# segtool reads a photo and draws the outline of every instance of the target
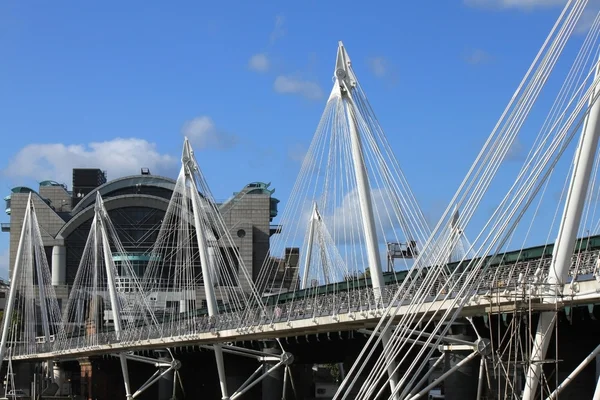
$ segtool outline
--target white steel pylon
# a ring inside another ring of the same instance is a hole
[[[304,259],[302,285],[304,289],[316,285],[324,285],[341,282],[351,276],[346,263],[339,252],[331,235],[315,203],[310,219],[308,229],[307,245]]]
[[[250,305],[262,304],[251,277],[252,272],[244,263],[229,230],[212,195],[194,154],[191,144],[186,137],[183,144],[181,169],[152,252],[143,280],[145,291],[148,295],[158,299],[168,299],[170,304],[155,304],[156,315],[160,318],[163,337],[184,335],[193,336],[208,329],[216,335],[223,320],[226,324],[227,329],[232,329],[232,323],[238,329],[245,329],[255,321],[247,319],[265,312]],[[214,350],[222,398],[226,399],[239,397],[244,388],[231,392],[227,386],[223,353],[240,353],[229,346],[215,344],[209,347]],[[256,375],[246,382],[251,385]]]
[[[456,262],[474,257],[472,247],[459,223],[459,211],[456,206],[450,222],[450,228],[449,232],[450,238],[450,243],[448,261],[449,263]]]
[[[596,85],[589,102],[589,111],[584,122],[579,143],[576,151],[573,171],[557,238],[554,245],[551,263],[547,280],[550,292],[543,300],[552,303],[557,301],[558,296],[562,296],[562,290],[567,280],[583,212],[592,173],[600,136],[600,101],[598,101],[599,91]],[[539,319],[530,359],[523,396],[523,400],[530,400],[534,399],[542,372],[543,363],[553,332],[553,327],[556,322],[556,314],[552,312],[542,312]],[[600,76],[600,64],[595,70],[595,80]],[[598,390],[596,398],[600,397]]]
[[[336,97],[342,100],[345,109],[349,132],[352,159],[354,170],[364,237],[371,280],[376,301],[380,301],[381,291],[384,286],[383,269],[377,235],[377,230],[372,201],[372,195],[370,190],[369,179],[366,168],[362,140],[359,127],[360,112],[353,99],[353,93],[357,84],[357,80],[351,67],[351,61],[342,42],[340,40],[338,48],[335,70],[335,83],[330,97]],[[398,382],[395,372],[396,367],[394,360],[388,360],[389,385],[393,393]],[[385,331],[382,335],[382,342],[385,347],[389,341],[391,334]],[[395,399],[400,398],[394,394]]]
[[[157,322],[150,308],[138,278],[129,261],[128,253],[123,247],[102,200],[98,192],[96,199],[93,218],[86,244],[64,315],[64,324],[68,336],[73,336],[64,343],[57,343],[59,350],[104,344],[106,335],[114,335],[114,340],[120,342],[145,338],[151,330],[156,329]],[[132,397],[126,355],[123,353],[119,354],[127,399]]]
[[[192,204],[193,220],[199,252],[207,307],[209,316],[212,317],[217,316],[219,312],[214,289],[213,278],[214,273],[211,270],[208,245],[206,234],[202,221],[201,199],[196,185],[195,174],[199,169],[194,157],[192,148],[186,137],[182,157],[182,162],[186,185],[189,189]],[[222,396],[222,399],[229,399],[227,387],[225,369],[221,345],[215,344],[213,348],[215,355]]]
[[[59,307],[54,289],[51,283],[51,276],[34,207],[32,193],[28,199],[15,261],[12,271],[9,293],[3,316],[2,333],[0,344],[0,364],[4,358],[8,346],[11,346],[11,357],[17,355],[36,354],[42,350],[49,351],[52,341],[58,340],[64,336]]]

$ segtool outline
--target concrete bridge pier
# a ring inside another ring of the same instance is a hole
[[[283,389],[283,380],[284,368],[280,367],[271,372],[271,373],[262,380],[262,400],[281,400]],[[277,342],[275,341],[265,341],[263,351],[266,353],[271,354],[275,357],[281,356],[282,352]],[[276,364],[277,362],[268,361],[263,364],[263,373]]]
[[[63,393],[63,390],[66,379],[65,376],[65,370],[61,367],[59,363],[53,363],[53,379],[54,383],[58,386],[58,390],[57,395],[66,395],[70,393]]]

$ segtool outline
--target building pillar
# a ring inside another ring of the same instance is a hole
[[[65,246],[55,245],[52,250],[52,285],[57,286],[66,284],[66,250]]]
[[[276,369],[263,379],[262,384],[262,400],[282,400],[283,384],[283,376],[284,368],[282,367]],[[281,350],[275,341],[266,341],[263,352],[273,355],[275,357],[279,357],[281,354]],[[269,362],[271,361],[263,363],[263,372],[265,372],[276,364],[278,362]]]
[[[53,374],[53,378],[54,384],[55,382],[58,387],[58,393],[55,394],[57,395],[68,395],[71,393],[64,393],[65,373],[64,369],[62,369],[58,363],[54,363],[52,372]]]
[[[446,378],[444,382],[444,399],[451,400],[475,399],[477,394],[478,378],[479,362],[471,361],[460,368]],[[446,352],[445,365],[445,371],[453,367],[473,352],[471,351],[453,351]],[[462,340],[471,341],[475,340],[467,331],[467,326],[459,323],[452,326],[452,333],[448,337]]]
[[[170,400],[173,396],[174,372],[170,371],[158,380],[158,400]],[[157,356],[159,362],[171,363],[171,358],[166,350],[156,350],[155,353]],[[160,371],[161,373],[165,371],[168,367],[160,367]]]
[[[91,361],[89,358],[82,358],[78,360],[80,367],[81,378],[80,385],[81,385],[80,390],[81,397],[86,400],[93,400],[92,385],[92,375],[93,369]]]

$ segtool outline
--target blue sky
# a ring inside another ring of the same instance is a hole
[[[183,133],[191,136],[200,163],[216,198],[224,199],[250,181],[271,181],[283,203],[291,188],[330,91],[338,39],[344,41],[359,78],[426,215],[432,220],[440,214],[467,170],[565,3],[560,0],[425,0],[417,2],[374,1],[354,7],[351,2],[170,2],[152,1],[53,2],[8,0],[0,3],[0,182],[3,197],[15,185],[37,186],[37,181],[51,179],[70,184],[70,169],[77,166],[106,168],[110,180],[149,167],[153,173],[175,176]],[[0,237],[0,277],[7,268],[8,234]]]

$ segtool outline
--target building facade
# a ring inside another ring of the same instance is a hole
[[[25,187],[15,187],[6,198],[6,212],[10,217],[10,223],[2,225],[2,230],[10,234],[10,271],[14,264],[27,202],[31,193],[47,258],[51,269],[52,281],[60,303],[66,304],[70,288],[74,282],[93,218],[96,195],[100,194],[134,270],[141,276],[150,258],[150,253],[155,242],[176,183],[174,179],[153,175],[146,169],[142,169],[140,174],[107,181],[105,173],[98,169],[74,169],[73,174],[73,191],[69,191],[66,185],[51,181],[41,182],[38,191]],[[269,188],[270,184],[255,182],[247,185],[225,202],[218,204],[225,223],[249,275],[256,279],[265,260],[269,255],[269,237],[279,232],[279,227],[271,224],[277,214],[278,200],[272,196],[273,190]],[[121,260],[115,259],[116,265]]]

